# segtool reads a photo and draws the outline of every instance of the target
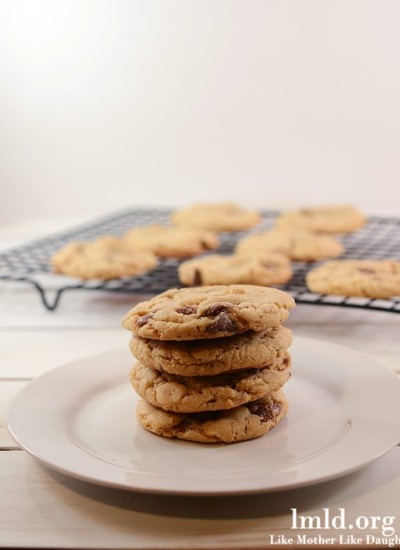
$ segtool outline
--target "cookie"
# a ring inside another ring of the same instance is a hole
[[[168,411],[193,413],[198,412],[230,409],[260,398],[273,391],[280,389],[290,378],[290,355],[288,351],[280,360],[279,368],[275,368],[274,364],[264,368],[243,370],[214,376],[187,377],[160,372],[137,362],[130,371],[130,380],[133,387],[140,396],[152,405]]]
[[[171,217],[172,223],[181,226],[186,226],[212,230],[217,232],[230,231],[238,231],[247,229],[259,223],[261,219],[260,214],[254,211],[249,211],[242,209],[239,205],[232,203],[222,203],[218,204],[197,204],[175,212]]]
[[[134,228],[125,235],[126,242],[137,249],[151,250],[156,255],[162,257],[184,258],[200,254],[206,251],[214,249],[219,246],[219,241],[217,235],[209,231],[182,227],[156,225]]]
[[[134,356],[145,365],[168,373],[186,376],[210,376],[242,369],[257,368],[275,363],[275,368],[279,363],[279,359],[292,343],[292,332],[287,328],[280,325],[274,328],[262,330],[257,332],[252,331],[237,335],[218,339],[174,342],[133,337],[130,343],[130,348]]]
[[[199,413],[174,413],[155,407],[143,400],[139,401],[137,408],[137,417],[140,424],[147,430],[158,435],[169,438],[175,438],[204,443],[232,443],[257,438],[269,431],[287,414],[288,406],[283,391],[279,390],[260,399],[232,409],[221,411],[211,411]]]
[[[112,237],[103,237],[91,242],[84,242],[76,241],[70,243],[57,252],[52,259],[53,268],[55,272],[82,279],[102,279],[106,280],[116,278],[137,275],[152,269],[157,265],[157,258],[151,251],[136,250],[129,246],[120,239]]]
[[[282,228],[303,229],[317,232],[328,233],[350,233],[362,227],[366,221],[365,217],[359,210],[354,207],[346,205],[340,206],[326,206],[301,209],[284,213],[279,216],[277,220],[277,227]]]
[[[200,258],[191,260],[184,262],[179,266],[178,271],[180,282],[187,285],[245,284],[266,285],[264,286],[282,284],[288,282],[292,275],[291,263],[285,255],[271,254],[262,258],[254,256],[221,255],[217,254],[213,254]]]
[[[339,261],[329,262],[309,272],[306,277],[307,287],[313,292],[325,294],[335,294],[347,296],[357,296],[375,298],[389,298],[395,296],[400,296],[400,262],[389,260],[337,260]]]
[[[334,236],[319,235],[309,231],[274,229],[269,231],[257,234],[250,235],[240,240],[236,246],[236,254],[240,256],[252,254],[254,257],[267,258],[271,252],[276,253],[283,254],[293,260],[310,262],[313,261],[340,256],[344,250],[343,245]]]
[[[294,300],[286,293],[274,288],[249,285],[217,285],[211,286],[176,289],[170,289],[148,301],[142,302],[129,311],[123,320],[123,326],[137,335],[142,337],[163,340],[190,340],[206,338],[218,338],[244,332],[248,330],[261,330],[276,326],[284,321],[295,304]]]

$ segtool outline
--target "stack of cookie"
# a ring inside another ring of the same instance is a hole
[[[124,317],[123,325],[134,334],[129,347],[138,360],[130,372],[131,383],[141,397],[137,409],[138,420],[145,429],[161,436],[207,443],[230,443],[259,437],[275,426],[287,413],[287,402],[281,389],[290,376],[290,356],[287,350],[291,343],[291,332],[281,324],[294,306],[294,300],[287,294],[277,289],[248,285],[217,285],[213,286],[170,290],[136,306]]]

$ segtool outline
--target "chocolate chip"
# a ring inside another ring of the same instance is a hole
[[[228,312],[232,310],[233,308],[232,304],[228,303],[220,303],[209,307],[204,313],[207,317],[217,317],[216,322],[212,325],[208,327],[207,332],[211,333],[224,332],[232,333],[236,332],[236,325],[234,321],[229,316]]]
[[[200,241],[201,245],[202,246],[204,250],[210,250],[212,248],[209,244],[208,242],[204,241]]]
[[[262,262],[262,266],[266,268],[272,270],[270,271],[275,271],[279,269],[279,265],[277,263],[267,262]]]
[[[193,282],[194,285],[199,286],[201,285],[203,280],[202,277],[201,271],[199,269],[195,269],[194,275]]]
[[[150,313],[145,315],[144,316],[139,318],[136,322],[136,324],[138,327],[142,327],[142,326],[146,325],[150,318],[151,320],[152,316]]]
[[[310,209],[304,208],[300,210],[301,214],[305,215],[306,216],[312,216],[314,213],[314,211]]]
[[[222,310],[219,314],[215,322],[207,328],[207,332],[211,334],[220,332],[235,333],[237,329],[234,321],[230,317],[226,311]]]
[[[216,304],[208,308],[204,313],[207,317],[214,317],[218,315],[222,312],[227,312],[232,310],[233,308],[232,304],[228,303],[219,303],[221,304]]]
[[[176,426],[175,427],[175,431],[178,433],[184,433],[194,424],[200,423],[204,423],[214,419],[218,418],[219,411],[205,411],[197,413],[193,415],[187,415],[185,419]]]
[[[175,427],[175,432],[178,433],[182,434],[186,432],[190,425],[190,423],[186,421],[183,421],[176,426]]]
[[[264,422],[271,420],[278,416],[281,411],[281,405],[275,402],[270,405],[267,405],[263,402],[256,401],[246,404],[247,407],[252,414],[259,416],[262,420]]]
[[[195,306],[185,306],[176,309],[176,312],[184,315],[188,315],[197,313],[197,307]]]

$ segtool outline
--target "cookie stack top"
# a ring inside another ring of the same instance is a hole
[[[159,340],[171,340],[175,341],[218,338],[235,335],[250,330],[256,331],[276,327],[287,319],[289,312],[295,305],[294,300],[286,293],[277,289],[250,285],[216,285],[192,288],[170,289],[148,301],[142,302],[129,311],[123,320],[123,326],[138,336]]]

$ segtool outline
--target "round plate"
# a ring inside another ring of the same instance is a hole
[[[289,414],[277,427],[259,439],[230,445],[207,445],[163,438],[147,432],[137,423],[135,416],[137,397],[128,380],[128,373],[132,360],[128,351],[116,351],[78,360],[55,369],[35,379],[18,394],[8,410],[7,421],[11,435],[20,446],[47,465],[66,474],[92,482],[129,490],[180,494],[232,494],[283,490],[328,480],[356,470],[391,449],[400,441],[400,380],[387,369],[352,350],[326,342],[298,337],[292,347],[293,376],[285,388],[289,406]]]

